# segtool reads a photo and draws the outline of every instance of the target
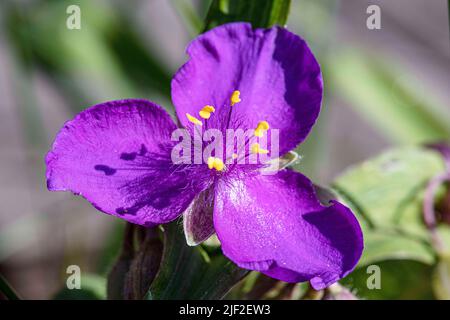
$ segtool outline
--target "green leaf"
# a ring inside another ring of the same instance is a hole
[[[69,289],[65,287],[56,294],[53,299],[56,300],[101,300],[106,299],[106,280],[104,277],[93,274],[82,274],[81,279],[81,289]]]
[[[409,229],[409,225],[403,226],[402,222],[407,219],[410,224],[420,224],[421,206],[422,192],[429,180],[437,174],[445,170],[444,162],[435,152],[416,147],[406,147],[391,150],[351,168],[338,177],[333,183],[333,187],[341,194],[360,209],[363,216],[373,227],[399,228],[403,230]],[[413,203],[413,208],[408,207]]]
[[[207,15],[205,25],[205,31],[222,24],[230,22],[242,21],[251,22],[254,27],[270,27],[275,24],[283,26],[285,25],[288,17],[290,6],[290,0],[249,0],[245,1],[239,0],[213,0]]]
[[[201,246],[191,247],[187,245],[182,229],[178,221],[172,223],[164,226],[164,248],[162,260],[159,271],[150,287],[147,298],[156,300],[167,299],[220,299],[238,282],[246,275],[248,271],[241,269],[222,256],[210,258]]]
[[[434,152],[415,147],[406,147],[388,151],[375,158],[353,167],[345,172],[335,180],[333,187],[347,204],[352,208],[362,225],[365,239],[365,249],[359,265],[363,265],[388,259],[409,259],[429,264],[433,263],[435,254],[429,243],[429,234],[422,220],[422,212],[423,192],[429,180],[434,176],[444,170],[444,161]]]
[[[435,260],[435,255],[430,245],[419,240],[407,237],[397,234],[384,233],[380,231],[369,231],[364,233],[365,246],[363,255],[358,265],[364,266],[380,262],[386,260],[414,260],[429,265],[433,264]]]

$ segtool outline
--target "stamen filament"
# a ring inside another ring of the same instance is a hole
[[[251,146],[251,152],[254,154],[268,154],[269,152],[268,150],[264,149],[262,149],[259,144],[260,143],[253,143]]]

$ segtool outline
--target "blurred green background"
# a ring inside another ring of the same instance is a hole
[[[65,121],[89,106],[103,101],[125,98],[147,98],[164,106],[173,114],[170,96],[170,77],[186,59],[184,51],[186,44],[204,28],[203,22],[211,2],[206,0],[143,0],[125,1],[1,0],[0,8],[0,204],[0,270],[25,298],[49,299],[65,282],[67,265],[78,264],[84,272],[104,276],[117,252],[124,222],[98,212],[82,199],[69,194],[51,193],[46,190],[44,157],[55,135]],[[322,65],[325,97],[320,118],[307,142],[297,149],[303,158],[295,167],[316,182],[325,185],[333,184],[338,190],[352,194],[353,182],[352,173],[336,178],[344,169],[373,157],[388,148],[445,140],[450,138],[450,63],[448,9],[446,0],[380,0],[382,30],[368,30],[366,26],[368,0],[292,0],[287,26],[306,40]],[[383,272],[382,290],[368,290],[365,285],[367,274],[361,267],[343,282],[363,298],[436,298],[431,285],[437,258],[421,247],[422,235],[412,223],[409,234],[419,237],[413,244],[393,234],[393,240],[376,238],[375,253],[365,256],[365,263],[379,262]],[[397,191],[430,178],[441,169],[441,162],[406,150],[388,157],[408,162],[408,175],[395,177]],[[393,191],[385,187],[378,191],[379,199],[372,204],[358,192],[373,213],[376,227],[383,226],[384,220],[378,225],[377,217],[388,214],[394,200],[410,202],[419,201],[415,196],[385,200]],[[68,30],[66,7],[75,3],[81,7],[81,30]],[[384,246],[394,247],[396,255],[382,255],[383,259],[374,258]],[[96,278],[94,286],[102,286],[101,278]],[[420,181],[408,180],[410,176],[421,177]],[[369,170],[364,177],[377,174]]]

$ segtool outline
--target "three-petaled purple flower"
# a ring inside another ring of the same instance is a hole
[[[84,197],[100,210],[140,225],[152,226],[169,222],[184,214],[188,242],[192,245],[203,241],[215,231],[221,243],[223,253],[240,267],[259,271],[274,278],[289,282],[310,281],[314,289],[322,289],[348,274],[354,268],[362,253],[363,241],[361,229],[352,212],[338,201],[332,201],[328,207],[320,204],[310,180],[298,172],[282,169],[271,175],[260,174],[264,166],[233,163],[217,157],[210,157],[207,162],[199,165],[172,162],[171,153],[175,143],[170,136],[177,126],[162,108],[150,101],[130,99],[103,103],[83,111],[61,129],[46,159],[48,188],[53,191],[68,190]],[[304,40],[284,28],[254,29],[248,23],[232,23],[215,28],[192,41],[187,50],[190,59],[181,67],[172,80],[172,98],[180,124],[192,133],[199,127],[215,128],[221,131],[228,129],[255,129],[254,136],[269,135],[272,129],[279,129],[279,153],[283,155],[293,149],[306,138],[318,116],[322,97],[322,81],[320,67]],[[252,144],[248,153],[264,154],[270,151]]]

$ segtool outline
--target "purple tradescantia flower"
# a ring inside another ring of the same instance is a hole
[[[178,128],[166,112],[154,103],[143,100],[121,100],[96,105],[82,112],[62,128],[46,158],[48,189],[54,191],[69,190],[84,197],[100,210],[140,225],[149,226],[170,222],[183,214],[188,244],[197,245],[216,231],[225,255],[241,267],[259,271],[274,278],[289,282],[310,281],[314,289],[322,289],[348,274],[354,268],[362,253],[363,241],[361,229],[355,217],[348,208],[336,201],[325,207],[318,200],[311,181],[300,173],[282,169],[270,175],[262,174],[263,165],[230,163],[219,157],[210,157],[207,162],[199,165],[172,162],[171,154],[175,144],[170,135]],[[272,129],[278,129],[279,154],[286,154],[304,140],[318,117],[322,95],[322,79],[319,65],[305,42],[299,37],[280,27],[253,30],[248,23],[234,23],[218,27],[196,38],[186,49],[190,59],[175,75],[172,82],[172,97],[179,121],[192,135],[198,128],[233,129],[254,129],[255,137],[270,136]],[[263,154],[271,152],[256,144],[242,157],[247,158],[250,153]],[[274,143],[268,137],[268,146]]]

